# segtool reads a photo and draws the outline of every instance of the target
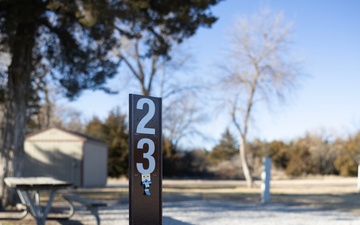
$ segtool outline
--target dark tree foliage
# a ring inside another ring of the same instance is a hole
[[[181,171],[180,177],[194,178],[208,178],[212,175],[208,172],[207,168],[208,166],[206,162],[206,158],[208,153],[206,150],[200,149],[194,149],[190,151],[183,151],[181,157],[179,161],[179,171]]]
[[[298,143],[294,145],[293,145],[291,150],[290,151],[289,155],[290,159],[288,163],[287,167],[285,171],[287,175],[292,176],[299,176],[303,175],[312,174],[314,166],[313,161],[311,157],[311,152],[309,151],[309,147],[305,145],[302,143]]]
[[[269,145],[269,154],[273,161],[274,166],[279,169],[286,169],[288,165],[290,159],[289,158],[289,148],[284,142],[280,141],[272,141]]]
[[[157,0],[127,0],[121,1],[114,1],[114,11],[119,20],[116,26],[120,33],[130,38],[144,38],[148,49],[143,57],[149,57],[153,55],[164,56],[169,57],[168,53],[174,41],[180,43],[185,39],[195,34],[196,31],[200,26],[209,27],[218,19],[210,12],[209,8],[219,3],[222,0],[165,0],[161,1]]]
[[[342,176],[357,176],[358,171],[358,167],[360,164],[360,131],[358,131],[358,132],[348,138],[341,149],[338,153],[336,158],[334,162],[334,164],[337,174],[341,175]]]
[[[83,89],[103,89],[108,90],[104,85],[106,79],[115,76],[118,63],[114,58],[110,58],[109,51],[115,46],[117,46],[117,39],[114,35],[113,26],[106,26],[114,21],[114,17],[107,13],[110,10],[107,1],[103,0],[95,1],[71,1],[44,1],[36,0],[32,1],[22,0],[4,0],[0,2],[0,9],[1,45],[2,49],[9,52],[12,56],[11,64],[15,67],[22,65],[29,67],[27,76],[29,81],[40,70],[48,70],[55,79],[65,88],[66,96],[72,98],[77,96]],[[16,60],[22,58],[22,54],[27,54],[28,61],[21,62]],[[26,46],[27,52],[22,52],[19,46]],[[9,78],[12,74],[9,69]]]

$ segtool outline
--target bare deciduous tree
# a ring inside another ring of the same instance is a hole
[[[201,88],[194,78],[192,81],[186,81],[186,77],[181,79],[176,75],[187,70],[191,66],[192,58],[190,53],[186,51],[179,45],[173,45],[172,58],[168,59],[162,58],[156,55],[152,55],[148,58],[144,56],[144,52],[142,48],[143,39],[135,39],[131,40],[124,38],[122,42],[123,46],[118,53],[125,63],[126,67],[130,71],[129,80],[134,80],[136,87],[140,87],[141,93],[146,96],[153,95],[163,97],[163,101],[164,134],[171,139],[172,144],[175,148],[185,136],[192,135],[197,132],[194,124],[201,122],[205,118],[200,112],[200,107],[197,106],[196,98],[197,94]]]
[[[335,172],[334,162],[336,158],[336,152],[340,149],[339,144],[343,141],[336,140],[335,135],[330,132],[328,132],[323,128],[312,134],[307,134],[305,138],[309,146],[309,150],[312,156],[314,163],[314,173],[324,175],[330,174],[334,174]]]
[[[226,95],[222,95],[231,102],[229,103],[233,123],[239,134],[240,144],[239,151],[243,170],[248,186],[253,186],[253,180],[247,159],[247,141],[249,132],[250,122],[253,117],[255,107],[260,103],[270,103],[277,99],[282,100],[288,92],[296,86],[300,74],[300,64],[290,55],[291,37],[291,24],[285,21],[282,13],[275,13],[267,8],[263,8],[251,17],[241,17],[237,20],[229,34],[230,40],[230,48],[227,52],[226,62],[221,66],[222,72],[220,80],[221,88],[226,91]]]
[[[81,119],[82,113],[69,105],[58,100],[61,98],[61,89],[56,87],[57,86],[52,85],[50,81],[44,81],[40,79],[46,79],[45,77],[41,77],[36,85],[42,87],[39,87],[43,100],[39,104],[37,111],[32,114],[30,118],[31,120],[27,126],[27,131],[28,133],[51,127],[59,127],[78,132],[82,132],[84,127],[83,120]]]
[[[202,113],[201,108],[198,103],[195,96],[197,95],[192,92],[186,93],[180,93],[176,96],[172,96],[172,98],[164,99],[166,104],[163,111],[163,120],[164,134],[171,140],[173,147],[177,148],[181,140],[182,140],[186,137],[190,137],[196,135],[200,135],[196,127],[196,125],[203,122],[206,118]]]

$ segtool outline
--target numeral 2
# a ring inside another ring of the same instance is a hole
[[[141,98],[137,103],[137,109],[139,109],[143,110],[144,103],[145,105],[146,103],[149,107],[149,109],[146,115],[142,118],[137,127],[137,128],[136,132],[142,134],[155,134],[155,129],[153,128],[147,128],[145,127],[148,122],[150,121],[155,114],[155,105],[153,101],[147,98]]]

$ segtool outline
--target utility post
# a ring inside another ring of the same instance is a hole
[[[270,202],[270,190],[271,172],[271,167],[272,159],[267,157],[266,157],[264,158],[263,159],[263,168],[261,176],[262,180],[261,187],[261,201],[264,205],[265,204]]]
[[[359,194],[360,192],[360,163],[358,166],[358,181],[357,186]]]

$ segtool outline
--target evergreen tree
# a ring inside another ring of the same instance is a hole
[[[356,176],[358,172],[358,166],[360,163],[360,132],[357,132],[356,134],[349,137],[345,142],[342,148],[341,149],[338,153],[336,158],[334,162],[335,169],[336,169],[338,174],[342,176]]]
[[[107,144],[108,148],[108,176],[117,178],[123,175],[128,176],[128,160],[129,155],[128,148],[128,127],[125,121],[126,117],[120,113],[119,109],[110,112],[108,116],[104,122],[95,117],[86,125],[85,132],[88,135],[101,140]]]
[[[275,167],[281,169],[286,169],[287,166],[289,162],[289,148],[284,142],[280,141],[272,141],[269,145],[269,152],[270,156],[272,159]]]
[[[223,161],[230,160],[231,160],[231,158],[237,154],[238,144],[236,140],[229,130],[228,128],[227,128],[224,133],[223,133],[219,144],[214,147],[210,153],[209,152],[208,159],[210,164],[216,165]]]
[[[297,140],[295,143],[293,143],[289,152],[289,160],[285,171],[287,175],[292,176],[299,176],[303,175],[312,174],[314,169],[314,162],[313,162],[311,154],[309,145],[307,143],[305,138]]]
[[[104,132],[106,136],[106,142],[108,145],[108,174],[110,177],[114,177],[118,178],[122,175],[128,176],[129,159],[128,134],[128,127],[125,121],[126,116],[120,114],[119,110],[110,113],[104,124],[104,128],[105,128]]]
[[[22,161],[24,157],[24,143],[28,108],[28,104],[37,94],[34,90],[33,82],[39,71],[51,75],[55,83],[63,88],[66,97],[73,99],[81,94],[84,89],[111,91],[105,85],[107,80],[116,74],[119,63],[119,59],[113,50],[120,47],[119,37],[123,35],[133,39],[143,30],[147,31],[147,40],[145,44],[148,48],[148,54],[155,54],[168,57],[168,51],[171,45],[170,39],[180,42],[184,39],[193,35],[200,26],[210,26],[217,19],[207,10],[211,6],[217,4],[220,0],[192,1],[160,1],[138,0],[128,1],[98,0],[94,1],[86,0],[1,0],[0,5],[0,52],[10,56],[10,63],[5,71],[0,71],[0,78],[5,82],[0,85],[0,98],[4,103],[5,107],[1,154],[3,179],[7,176],[21,176]],[[4,201],[6,198],[5,193],[1,192]]]
[[[90,136],[100,140],[105,141],[104,126],[103,122],[96,116],[94,116],[86,125],[85,130],[85,134],[86,134]]]
[[[179,167],[179,163],[180,155],[176,147],[177,146],[173,144],[170,139],[164,136],[162,138],[163,145],[162,146],[163,166],[163,176],[167,177],[171,177],[180,175]]]

